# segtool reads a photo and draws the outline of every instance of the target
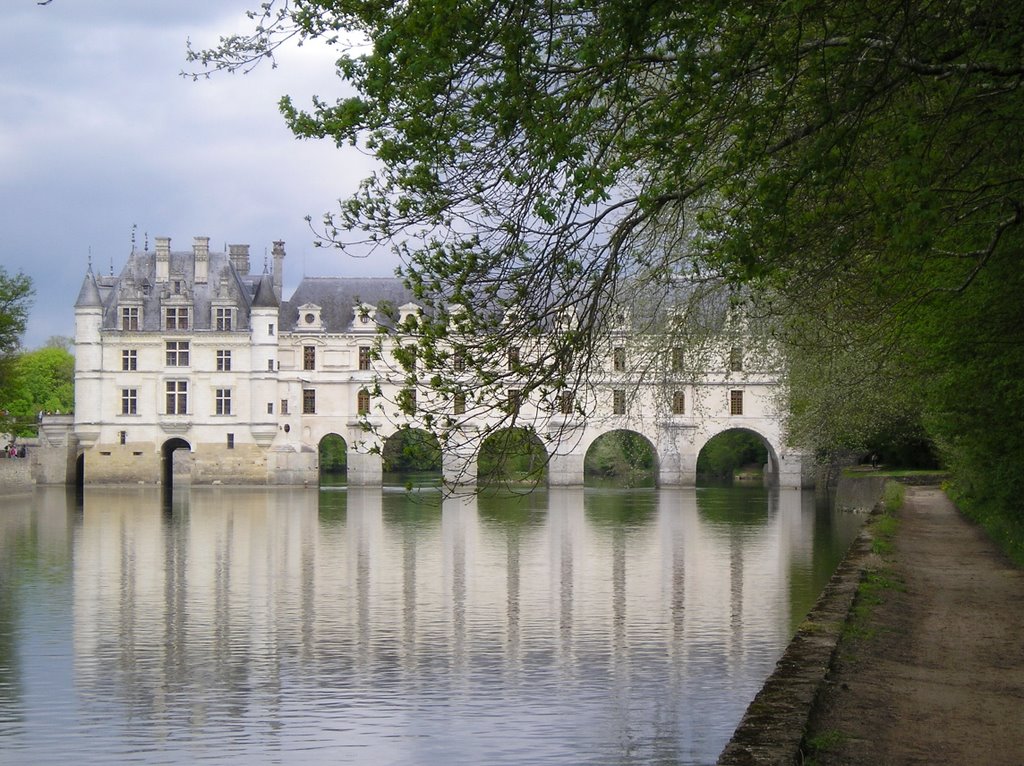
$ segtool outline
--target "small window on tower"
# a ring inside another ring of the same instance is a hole
[[[624,390],[613,390],[613,414],[622,415],[626,413],[626,398]]]
[[[620,372],[626,370],[626,352],[624,347],[615,347],[613,350],[613,367],[614,371]]]

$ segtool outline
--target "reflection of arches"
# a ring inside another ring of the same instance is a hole
[[[382,448],[383,470],[387,472],[407,473],[414,472],[440,472],[442,467],[442,453],[440,444],[436,436],[422,429],[411,427],[402,427],[385,439]]]
[[[697,454],[697,470],[698,476],[731,480],[735,471],[749,465],[756,465],[764,472],[763,483],[776,483],[778,479],[778,457],[775,448],[766,436],[749,427],[737,427],[724,429],[710,436],[701,444]],[[762,477],[755,473],[751,478],[760,483]]]
[[[507,427],[495,431],[487,436],[480,445],[478,460],[478,479],[487,482],[519,481],[528,482],[539,482],[544,480],[547,472],[548,453],[543,443],[534,430],[527,427]]]
[[[627,429],[618,429],[602,434],[593,440],[586,452],[584,463],[584,480],[609,479],[627,486],[653,486],[656,482],[658,467],[658,458],[656,449],[650,439],[640,433]]]
[[[346,440],[337,433],[328,433],[321,438],[318,447],[318,464],[319,476],[322,482],[325,475],[341,478],[347,475],[348,463],[348,446]]]
[[[162,477],[163,485],[167,488],[173,487],[174,460],[174,452],[180,449],[191,451],[191,445],[183,439],[175,437],[165,442],[162,446],[161,451]]]

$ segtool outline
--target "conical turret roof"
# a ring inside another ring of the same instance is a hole
[[[102,307],[103,304],[95,277],[90,266],[85,277],[77,299],[74,305],[75,309],[86,308]]]
[[[274,290],[272,278],[268,275],[263,275],[260,279],[256,289],[252,304],[252,308],[279,308],[279,301]]]

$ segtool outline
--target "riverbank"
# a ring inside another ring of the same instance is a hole
[[[903,505],[891,522],[869,524],[850,551],[830,585],[748,712],[719,764],[815,764],[819,766],[863,764],[1024,764],[1024,571],[1013,566],[979,527],[966,520],[938,487],[907,487]]]

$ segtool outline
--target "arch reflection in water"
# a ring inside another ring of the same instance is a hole
[[[818,542],[833,519],[797,491],[750,490],[748,509],[729,514],[698,489],[620,491],[559,489],[516,498],[393,493],[374,488],[327,492],[281,489],[194,488],[165,515],[155,491],[88,489],[73,546],[73,678],[65,680],[79,725],[35,739],[26,734],[1,739],[45,755],[144,761],[157,748],[165,761],[459,763],[617,763],[622,761],[696,763],[713,761],[782,650],[816,585],[803,585],[821,569],[820,556],[837,557],[856,529],[829,529],[827,546]]]

